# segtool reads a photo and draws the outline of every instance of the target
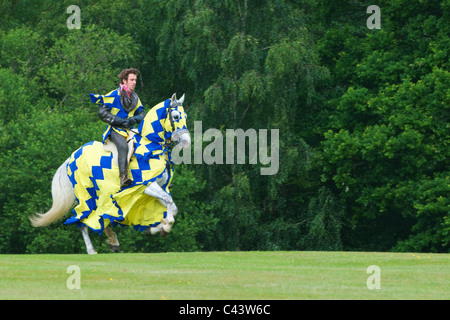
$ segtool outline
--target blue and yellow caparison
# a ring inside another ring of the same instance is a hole
[[[135,152],[130,161],[128,168],[128,175],[134,182],[129,186],[121,189],[119,178],[119,168],[115,163],[111,152],[105,151],[101,142],[91,141],[72,153],[67,164],[67,173],[75,191],[76,205],[72,211],[72,215],[64,224],[76,224],[80,226],[87,226],[95,232],[101,234],[105,227],[112,223],[113,225],[132,226],[137,230],[143,231],[149,227],[157,226],[165,216],[167,208],[160,203],[157,199],[144,194],[145,187],[163,177],[165,172],[169,177],[162,187],[170,195],[169,188],[173,175],[173,167],[169,146],[172,135],[176,130],[187,130],[186,123],[186,114],[182,105],[171,106],[171,99],[167,99],[153,107],[146,115],[138,128],[139,134],[134,135]],[[112,96],[104,96],[96,95],[95,103],[107,103],[114,100]],[[168,109],[178,111],[181,116],[174,122]],[[104,135],[112,128],[107,128]],[[138,102],[136,110],[141,106]]]

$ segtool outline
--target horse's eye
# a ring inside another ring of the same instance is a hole
[[[172,110],[172,118],[174,121],[178,121],[179,120],[181,115],[180,114],[178,111],[174,110],[173,112]]]

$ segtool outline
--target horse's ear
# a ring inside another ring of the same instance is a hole
[[[172,104],[176,102],[176,93],[174,93],[171,98],[171,104]]]
[[[182,105],[184,103],[185,95],[184,93],[180,99],[179,98],[179,103]]]

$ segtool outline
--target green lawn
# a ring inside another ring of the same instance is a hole
[[[0,255],[0,299],[187,299],[370,299],[450,299],[450,254],[386,253],[344,252],[198,252],[194,253],[129,254],[68,255]],[[380,267],[380,289],[369,290],[366,283],[369,276],[367,269],[371,264]],[[67,286],[67,279],[72,275],[66,271],[71,264],[79,267],[81,288],[70,290]]]

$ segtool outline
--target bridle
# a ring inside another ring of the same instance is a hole
[[[172,133],[175,132],[175,129],[174,118],[172,114],[172,111],[176,111],[177,106],[181,106],[183,105],[179,102],[175,100],[176,101],[171,102],[167,110],[167,111],[169,115],[170,123],[171,123]],[[176,119],[175,120],[180,120],[178,119],[180,118]]]
[[[170,103],[167,110],[172,130],[172,135],[171,142],[169,143],[165,143],[164,145],[165,147],[172,148],[179,143],[179,139],[178,138],[175,142],[173,138],[179,136],[184,133],[189,132],[187,129],[178,130],[176,136],[175,134],[176,130],[174,120],[179,120],[179,118],[175,119],[173,115],[172,116],[172,111],[179,111],[175,109],[179,106],[182,106],[182,103],[176,100]],[[181,117],[181,114],[178,116]]]

